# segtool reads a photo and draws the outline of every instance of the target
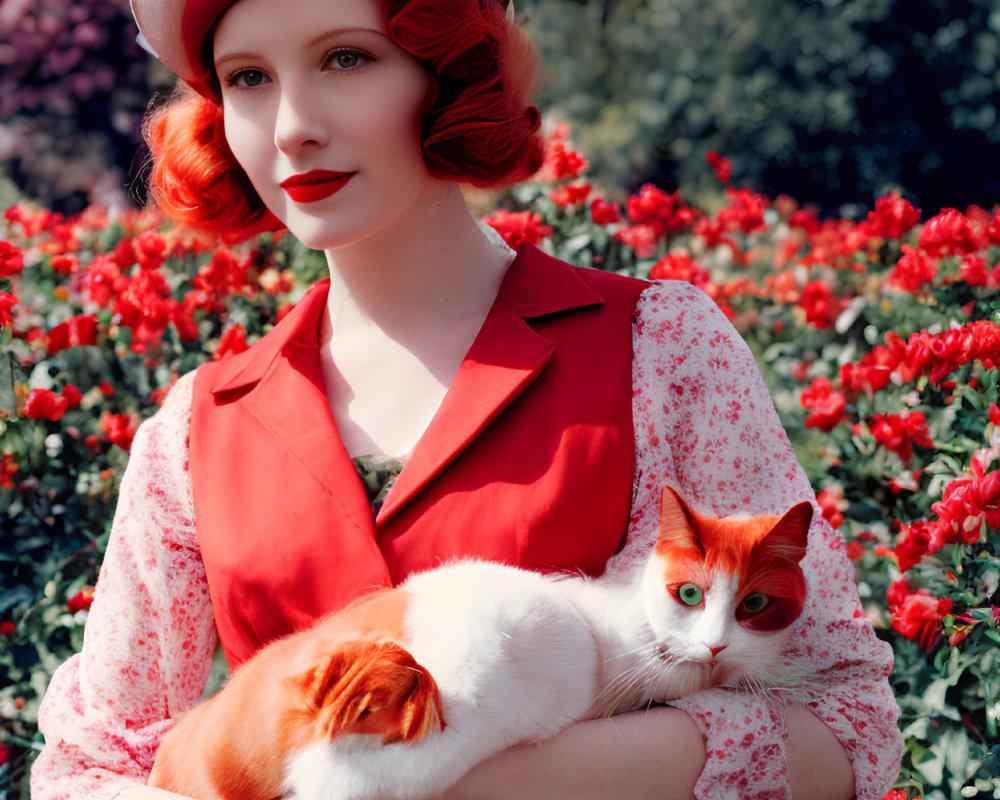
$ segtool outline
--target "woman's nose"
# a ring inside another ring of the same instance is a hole
[[[305,147],[326,145],[329,133],[322,117],[322,111],[315,99],[308,92],[297,89],[282,91],[276,117],[274,134],[276,147],[284,153],[295,153]]]

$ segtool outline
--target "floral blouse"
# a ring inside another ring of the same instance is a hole
[[[40,711],[40,727],[48,742],[32,769],[32,798],[110,799],[125,789],[145,782],[162,733],[201,696],[218,641],[196,532],[187,464],[187,438],[193,374],[178,381],[161,410],[140,428],[122,484],[110,542],[86,630],[83,650],[56,671]],[[779,513],[802,499],[816,499],[792,451],[749,349],[710,299],[689,284],[669,281],[645,289],[636,308],[633,336],[633,413],[636,455],[635,492],[626,545],[607,565],[608,579],[625,578],[644,560],[657,534],[660,487],[669,482],[700,510],[718,515]],[[896,723],[898,710],[886,680],[893,663],[891,649],[877,639],[860,605],[844,543],[817,512],[803,566],[810,586],[805,609],[793,629],[784,655],[814,674],[803,701],[834,732],[853,764],[858,800],[879,800],[896,776],[903,743]],[[769,694],[753,695],[734,689],[716,687],[675,702],[693,717],[705,737],[707,759],[696,788],[698,798],[716,800],[781,799],[790,797],[785,754],[786,729],[779,705]]]

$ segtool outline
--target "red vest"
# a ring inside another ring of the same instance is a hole
[[[195,380],[190,432],[190,468],[197,528],[219,634],[230,666],[234,668],[265,643],[307,625],[373,587],[394,585],[410,574],[458,557],[471,556],[542,570],[573,570],[597,576],[622,542],[629,518],[635,458],[631,408],[631,319],[643,282],[565,264],[524,246],[507,271],[496,300],[432,422],[411,455],[375,521],[354,465],[340,440],[326,399],[319,357],[318,332],[329,282],[316,284],[288,316],[246,353],[199,367]]]

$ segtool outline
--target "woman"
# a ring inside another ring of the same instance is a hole
[[[278,0],[132,0],[140,29],[159,57],[197,90],[150,123],[158,202],[170,216],[226,232],[282,226],[327,256],[331,274],[250,351],[185,376],[136,438],[82,652],[59,670],[47,694],[39,722],[48,742],[33,771],[33,797],[172,797],[144,785],[161,733],[200,695],[217,638],[233,668],[266,643],[367,591],[456,556],[471,555],[537,568],[624,572],[646,555],[664,482],[712,513],[774,513],[811,494],[746,347],[710,301],[685,283],[657,286],[562,264],[527,246],[515,255],[476,224],[463,203],[457,179],[495,185],[519,179],[538,167],[537,113],[525,100],[533,76],[530,55],[500,0],[299,0],[292,10]],[[580,723],[541,745],[516,747],[475,768],[447,797],[880,797],[899,763],[896,711],[885,678],[892,661],[861,612],[842,544],[817,513],[805,566],[812,592],[788,648],[819,675],[813,701],[781,707],[730,689],[701,692],[670,707]],[[368,455],[405,464],[381,504],[370,505],[353,460]]]

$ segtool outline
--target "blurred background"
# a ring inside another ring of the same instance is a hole
[[[548,73],[538,101],[549,120],[570,123],[574,145],[591,161],[589,177],[616,200],[648,181],[695,196],[711,181],[703,154],[714,149],[733,160],[733,182],[773,196],[784,192],[827,213],[860,213],[888,189],[898,188],[928,216],[943,207],[999,203],[1000,4],[990,0],[516,0],[517,14],[542,52]],[[171,77],[137,46],[127,0],[0,0],[0,208],[24,197],[69,214],[94,201],[112,206],[143,201],[140,119],[152,95],[170,89]]]

